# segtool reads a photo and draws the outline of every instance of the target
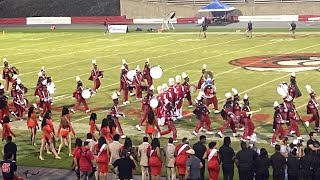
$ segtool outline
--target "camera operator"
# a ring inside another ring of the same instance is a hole
[[[320,144],[318,140],[317,142],[317,133],[315,132],[310,132],[310,138],[307,142],[307,147],[308,147],[312,150],[312,154],[316,154],[314,153],[319,152],[320,148]]]
[[[295,150],[297,155],[295,155],[299,158],[301,158],[303,154],[303,150],[302,143],[304,141],[296,139],[291,143],[290,143],[289,147],[290,151],[290,153]]]

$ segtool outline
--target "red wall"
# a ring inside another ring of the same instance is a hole
[[[299,15],[299,21],[308,21],[308,18],[316,17],[320,17],[320,15]]]
[[[83,16],[81,17],[71,17],[71,20],[72,24],[103,24],[106,20],[107,18],[107,22],[110,24],[131,24],[133,23],[133,19],[126,19],[126,16],[94,16],[86,17],[88,16]]]
[[[0,18],[0,24],[5,25],[11,24],[20,25],[25,25],[26,23],[26,18]]]

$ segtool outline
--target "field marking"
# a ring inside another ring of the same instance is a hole
[[[195,48],[194,48],[183,51],[178,51],[171,53],[166,54],[154,57],[150,57],[151,59],[154,58],[159,58],[171,55],[187,52],[203,48],[203,46]],[[219,45],[232,42],[234,41],[238,41],[243,39],[245,38],[239,38],[241,39],[237,39],[224,42],[216,44],[211,44],[213,45],[204,46],[207,47],[212,46]],[[183,43],[181,42],[175,42],[175,43],[160,45],[161,46],[156,46],[148,48],[145,49],[151,49],[163,46],[171,45],[176,44]],[[77,77],[75,76],[73,77],[66,78],[58,81],[55,81],[55,83],[64,81],[65,80],[71,79]],[[121,65],[117,65],[106,69],[104,70],[110,70],[119,67],[121,67]],[[143,61],[146,59],[142,59],[133,62],[127,63],[130,64],[138,62]],[[78,75],[78,76],[82,77],[80,76],[91,74],[89,73],[86,73]],[[111,56],[123,54],[124,53],[120,53],[116,54],[110,55]],[[129,53],[139,51],[141,50],[134,50]],[[124,52],[127,53],[129,52]],[[100,58],[99,56],[98,58]],[[101,88],[103,88],[102,86]]]
[[[87,52],[95,50],[104,49],[112,47],[116,47],[130,44],[136,43],[139,41],[132,41],[132,42],[121,44],[114,45],[110,46],[96,48],[86,49],[88,50],[75,51],[67,53],[55,55],[43,57],[31,60],[24,61],[20,62],[16,62],[15,65],[18,64],[26,63],[31,62],[37,61],[45,59],[49,59],[55,57],[64,56],[72,54],[79,53]],[[158,39],[167,38],[165,35],[164,37],[148,39],[140,41],[139,42],[151,41],[152,40]],[[87,58],[86,60],[76,61],[76,63],[87,61],[89,60]],[[23,74],[27,74],[29,73],[25,73]],[[73,64],[75,63],[70,63]],[[98,58],[97,56],[96,58]],[[66,63],[65,65],[67,65]]]
[[[286,75],[282,76],[267,82],[261,84],[256,86],[243,91],[238,94],[243,94],[250,91],[261,87],[276,81],[289,76],[287,73]],[[314,45],[298,49],[285,53],[285,54],[289,54],[294,52],[299,51],[310,48],[317,46],[319,46],[320,44],[315,44],[317,45]],[[81,118],[74,121],[72,122],[76,122],[89,118],[89,116],[87,117]],[[100,114],[102,113],[110,111],[108,110],[102,110],[104,111],[96,112]],[[234,68],[230,70],[227,72],[231,72],[240,68]],[[219,103],[225,101],[224,97],[223,99],[222,99],[218,101]],[[219,73],[214,76],[218,76],[223,74],[225,73]],[[139,101],[135,100],[130,103],[141,102]],[[253,62],[255,63],[250,63],[245,66],[256,63],[258,62]],[[265,60],[267,59],[274,58],[274,57],[268,57],[270,58],[265,58]],[[124,105],[119,105],[119,107],[122,107],[126,105]],[[195,81],[191,83],[194,83],[199,81]],[[276,55],[275,57],[278,56],[280,56],[281,55]],[[116,83],[114,84],[118,84],[120,83]],[[296,109],[299,109],[300,105],[299,107]],[[320,99],[320,96],[319,97]]]

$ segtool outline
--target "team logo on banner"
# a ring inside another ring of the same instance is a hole
[[[298,54],[273,55],[268,55],[248,57],[238,59],[230,61],[229,63],[233,65],[242,67],[243,68],[248,70],[259,71],[268,71],[289,72],[293,72],[313,70],[319,70],[320,68],[320,53],[300,53]]]

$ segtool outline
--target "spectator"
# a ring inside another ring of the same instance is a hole
[[[256,134],[254,132],[250,138],[249,143],[249,147],[248,148],[254,151],[259,155],[260,155],[260,150],[257,146],[256,144],[257,138]]]
[[[86,138],[87,138],[86,141],[87,143],[88,141],[91,152],[94,152],[95,148],[95,147],[97,144],[97,143],[93,138],[92,134],[91,133],[87,133]]]
[[[90,179],[91,180],[95,180],[95,178],[94,174],[95,170],[93,166],[95,163],[94,155],[93,154],[90,149],[89,144],[88,142],[84,142],[84,146],[80,148],[79,149],[79,150],[74,158],[74,162],[76,169],[79,169],[80,173],[80,179],[82,180],[86,180]]]
[[[148,142],[148,137],[143,137],[143,143],[138,146],[138,155],[140,158],[140,163],[142,176],[142,180],[147,180],[147,176],[149,176],[148,161],[148,149],[152,148],[151,147],[149,143]]]
[[[247,143],[242,141],[241,144],[241,150],[236,154],[235,158],[235,162],[238,168],[238,171],[240,180],[252,180],[254,175],[254,163],[257,156],[257,153],[254,151],[247,148]]]
[[[303,150],[302,146],[302,142],[300,140],[296,139],[289,145],[290,150],[290,154],[293,150],[296,150],[297,157],[300,158],[301,158],[303,154],[302,150]]]
[[[136,168],[136,166],[132,159],[130,159],[130,151],[129,153],[126,149],[121,152],[121,158],[116,160],[113,164],[113,168],[114,167],[112,170],[115,174],[116,173],[114,169],[115,167],[116,169],[117,169],[119,173],[119,177],[117,178],[120,180],[129,180],[133,179],[133,172]]]
[[[300,162],[297,156],[297,149],[294,148],[291,152],[288,158],[287,159],[287,166],[288,180],[298,180],[299,171],[300,163]]]
[[[127,137],[125,140],[124,144],[123,149],[130,153],[130,157],[136,164],[137,158],[137,153],[134,147],[133,147],[131,139]]]
[[[173,139],[171,136],[168,141],[168,143],[164,148],[164,155],[166,158],[166,163],[165,161],[166,166],[167,176],[167,180],[176,180],[175,160],[175,156],[174,155],[176,146],[173,144]]]
[[[270,159],[268,157],[268,153],[265,148],[262,148],[260,151],[260,155],[256,158],[255,165],[255,179],[258,180],[268,180],[269,178],[269,170],[268,170],[271,164]]]
[[[107,143],[104,137],[100,137],[98,141],[98,147],[97,162],[99,169],[99,179],[103,179],[102,180],[106,179],[108,171],[109,161],[109,148]],[[90,133],[89,133],[90,135],[92,134]]]
[[[186,138],[186,137],[182,139],[182,144],[177,145],[175,153],[176,159],[176,165],[178,172],[179,176],[179,180],[183,180],[187,177],[186,174],[186,163],[188,159],[188,154],[185,152],[189,149],[190,149],[188,138]]]
[[[113,137],[113,142],[109,144],[110,154],[110,164],[112,164],[118,159],[120,159],[120,152],[123,145],[119,143],[120,136],[119,134],[115,134]],[[113,179],[117,179],[117,173],[114,173],[113,178]],[[117,172],[117,170],[115,167],[114,172]]]
[[[286,162],[286,158],[280,153],[280,149],[281,149],[280,145],[276,144],[278,145],[275,145],[275,151],[276,151],[271,157],[271,163],[273,170],[273,180],[283,180],[285,177]]]
[[[311,148],[308,148],[308,147],[304,149],[305,156],[301,157],[300,162],[300,174],[301,180],[310,180],[312,179],[313,171],[312,172],[313,166],[313,162],[315,155],[311,155],[313,154]]]
[[[320,179],[320,154],[317,154],[313,163],[313,179],[317,180]]]
[[[201,178],[199,179],[204,180],[205,166],[205,159],[204,161],[203,157],[206,151],[206,146],[204,145],[206,142],[206,136],[202,135],[200,137],[200,141],[198,141],[195,145],[194,143],[193,148],[195,151],[195,156],[199,158],[200,159],[203,166],[200,170],[200,174]]]
[[[148,152],[149,156],[149,163],[151,178],[151,180],[160,180],[161,170],[162,164],[160,150],[160,143],[158,138],[154,138],[153,140],[152,138],[151,148]]]
[[[6,140],[7,142],[4,147],[4,154],[11,152],[13,155],[13,160],[16,161],[16,157],[17,147],[15,143],[13,142],[12,141],[12,136],[7,136]]]
[[[315,132],[310,132],[310,138],[307,142],[307,147],[309,147],[312,151],[314,153],[320,150],[320,144],[318,140],[317,142],[317,133]]]
[[[289,156],[290,152],[289,146],[287,145],[289,145],[289,141],[288,137],[284,137],[284,140],[283,138],[282,143],[280,147],[280,153],[286,158]]]
[[[202,159],[204,159],[202,160],[208,159],[208,169],[210,180],[218,180],[220,168],[219,161],[218,151],[216,147],[217,142],[210,142],[209,145],[209,149],[207,150],[206,151]]]
[[[4,180],[10,180],[19,179],[19,177],[17,173],[17,167],[16,163],[13,159],[13,153],[9,152],[4,154],[4,160],[2,160],[0,164]]]
[[[186,163],[186,169],[185,178],[186,176],[188,180],[199,180],[200,178],[200,170],[203,166],[200,160],[200,159],[195,156],[195,151],[192,149],[188,149],[186,153],[187,153],[189,157]]]
[[[82,142],[83,143],[81,139],[80,138],[76,138],[75,143],[75,147],[72,154],[73,154],[73,157],[75,157],[79,151],[79,150],[82,146]],[[81,179],[80,178],[80,173],[79,169],[76,169],[76,166],[73,160],[73,168],[75,171],[77,176],[77,180]],[[79,162],[77,159],[78,163],[76,164],[79,164]]]
[[[222,168],[224,179],[225,180],[232,180],[234,175],[234,159],[235,153],[231,146],[230,148],[231,142],[231,141],[230,137],[225,137],[224,140],[223,146],[220,147],[219,152],[219,158],[222,164]]]

